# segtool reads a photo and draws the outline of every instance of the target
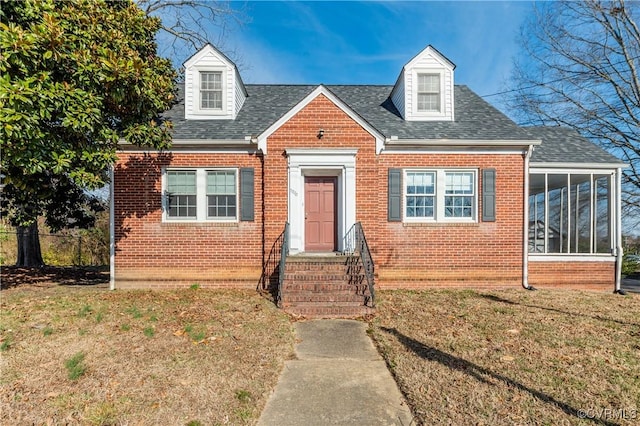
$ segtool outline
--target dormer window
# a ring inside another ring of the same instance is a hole
[[[222,72],[214,71],[202,71],[200,74],[200,107],[204,110],[222,110],[223,105],[222,82]]]
[[[221,52],[211,45],[207,44],[184,63],[185,73],[185,119],[190,120],[235,120],[247,97],[247,93],[241,78],[234,63]]]
[[[409,121],[454,121],[454,73],[455,65],[434,48],[429,46],[405,64],[391,93],[391,100],[404,120]]]
[[[426,74],[420,73],[418,75],[417,108],[418,112],[441,112],[440,74]]]

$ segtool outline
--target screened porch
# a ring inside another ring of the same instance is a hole
[[[562,255],[611,256],[615,254],[616,218],[619,212],[615,194],[616,190],[616,170],[573,170],[531,169],[529,180],[528,221],[529,219],[528,240],[528,251],[530,255]]]

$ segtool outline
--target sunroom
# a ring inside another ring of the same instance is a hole
[[[536,135],[542,139],[542,145],[536,148],[529,163],[527,215],[527,260],[529,268],[529,281],[551,284],[554,276],[560,281],[588,282],[593,279],[594,271],[598,270],[603,274],[615,274],[606,281],[615,281],[615,291],[619,290],[620,280],[621,242],[621,175],[625,164],[580,136],[574,131],[562,128],[533,128]]]

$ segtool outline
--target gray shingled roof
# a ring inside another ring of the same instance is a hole
[[[481,98],[467,87],[462,85],[456,85],[454,89],[454,109],[455,121],[404,121],[389,98],[393,86],[326,86],[332,92],[346,103],[370,124],[386,137],[396,136],[400,139],[455,139],[478,140],[524,140],[531,139],[529,133],[524,130],[507,117]]]
[[[173,122],[173,139],[236,139],[243,140],[247,136],[260,134],[285,114],[317,87],[312,85],[244,85],[249,94],[235,120],[185,120],[184,85],[179,85],[178,98],[179,102],[163,116]]]
[[[624,163],[620,160],[583,137],[574,129],[559,127],[541,127],[524,127],[533,137],[542,140],[542,145],[535,147],[531,159],[531,163],[597,163],[618,164],[623,165]]]
[[[531,162],[556,162],[621,163],[617,159],[571,130],[557,127],[520,127],[515,123],[464,85],[456,85],[454,91],[455,122],[404,121],[389,98],[393,85],[330,85],[326,87],[385,137],[396,136],[400,139],[453,139],[476,140],[535,140],[540,139],[544,142],[533,153]],[[173,122],[173,139],[212,139],[221,140],[230,139],[245,140],[246,136],[259,135],[313,91],[318,85],[245,85],[248,95],[243,106],[235,120],[186,120],[184,108],[184,86],[180,84],[178,96],[179,102],[163,116]]]
[[[389,98],[393,86],[353,85],[351,86],[325,86],[333,93],[351,107],[354,111],[386,137],[396,136],[401,139],[461,139],[496,140],[531,139],[529,134],[465,86],[455,86],[455,122],[409,122],[402,119],[399,113]],[[318,86],[312,85],[246,85],[248,96],[241,110],[235,120],[185,120],[183,86],[179,87],[179,103],[164,115],[174,123],[174,139],[239,139],[244,140],[245,136],[260,134],[302,100]]]

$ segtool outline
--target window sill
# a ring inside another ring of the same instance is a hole
[[[404,222],[402,223],[404,227],[474,227],[479,226],[479,222],[475,221],[453,222],[438,222],[432,221],[434,222]]]
[[[560,262],[567,261],[576,262],[574,261],[583,262],[616,262],[616,256],[604,253],[594,254],[583,253],[551,254],[529,254],[528,256],[528,260],[532,262]]]
[[[206,221],[190,220],[164,220],[162,223],[163,226],[169,226],[184,225],[204,227],[238,227],[240,222],[238,221],[214,221],[210,220]]]
[[[193,115],[207,115],[216,116],[227,115],[227,111],[222,109],[206,109],[194,107]]]

